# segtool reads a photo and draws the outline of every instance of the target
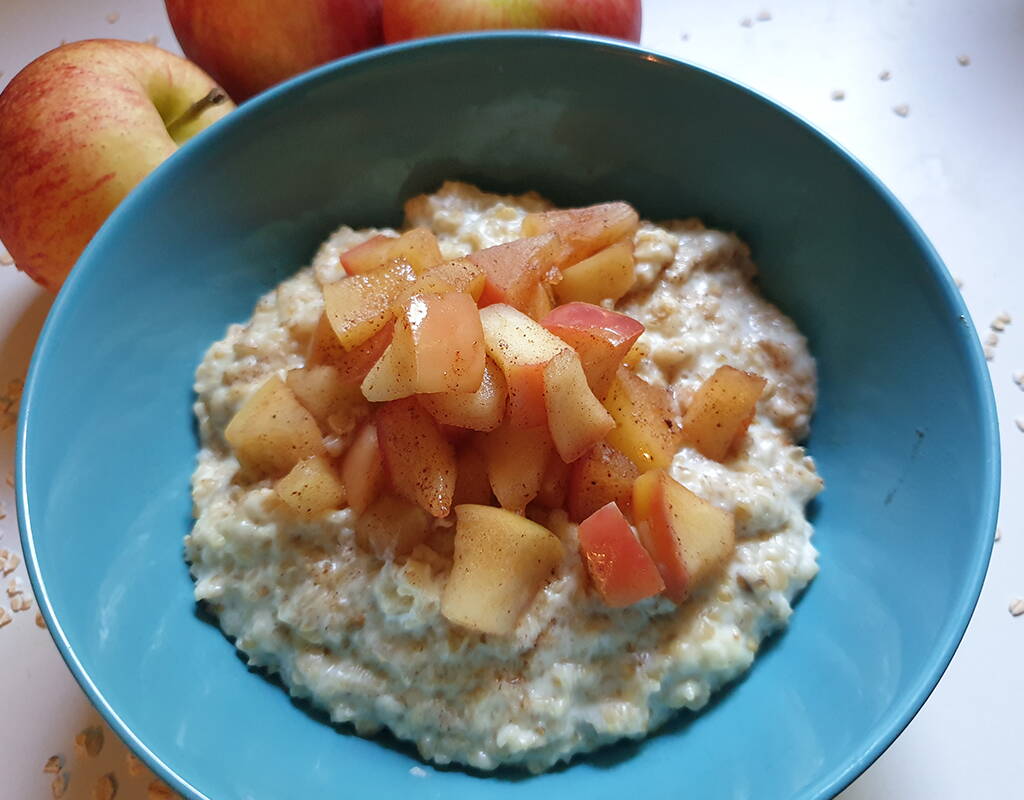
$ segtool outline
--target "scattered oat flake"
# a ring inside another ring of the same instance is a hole
[[[1011,602],[1009,606],[1009,613],[1015,617],[1021,616],[1024,612],[1024,597],[1018,597]]]
[[[418,766],[413,766],[409,771],[411,776],[423,778],[423,777],[427,777],[428,773],[422,768]]]
[[[13,597],[23,593],[23,586],[19,576],[14,576],[9,579],[6,590],[8,597]]]
[[[1012,377],[1017,386],[1024,392],[1024,372],[1015,372]]]
[[[83,729],[74,739],[76,751],[80,756],[85,755],[92,757],[97,756],[102,750],[104,743],[104,734],[102,728],[95,726]]]
[[[0,606],[0,628],[2,628],[9,624],[13,619],[9,612],[5,609]]]
[[[14,261],[10,254],[5,251],[0,251],[0,265],[8,266],[13,265]],[[3,73],[0,73],[0,78],[2,78]]]
[[[120,13],[116,11],[112,11],[106,15],[105,19],[109,24],[113,24],[117,22],[120,18]]]
[[[33,600],[32,598],[22,594],[17,594],[11,600],[11,609],[15,612],[20,612],[29,610],[33,604]]]
[[[5,480],[9,488],[14,488],[15,483],[14,482],[14,478],[13,471],[8,471],[7,476],[6,474]]]
[[[845,99],[845,91],[840,89],[836,89],[831,92],[830,97],[833,101],[841,101]]]
[[[127,751],[126,756],[126,763],[128,774],[133,777],[136,777],[145,773],[145,767],[141,760],[133,753]]]
[[[51,783],[51,791],[52,797],[56,800],[64,796],[68,785],[68,777],[67,773],[61,772],[56,774]]]
[[[753,22],[750,17],[746,17],[740,20],[740,26],[745,27],[749,28],[752,27]]]
[[[0,396],[0,431],[16,424],[21,399],[24,387],[24,381],[20,378],[16,378],[9,381]]]
[[[6,507],[4,503],[0,500],[0,520],[1,520],[7,517],[6,511]]]
[[[1002,537],[1001,528],[997,527],[995,531],[994,541],[1000,541]]]
[[[961,66],[965,67],[970,65],[971,61],[970,57],[966,54],[962,54],[957,57],[957,63]]]
[[[161,781],[157,780],[153,780],[149,785],[147,789],[147,800],[170,800],[178,796],[165,784]]]
[[[756,15],[756,20],[760,22],[766,22],[772,20],[772,15],[770,11],[763,9]]]
[[[1018,429],[1022,432],[1024,432],[1024,418],[1019,417],[1015,419],[1015,423]]]
[[[989,332],[986,336],[983,343],[989,347],[995,347],[999,344],[999,339],[997,334],[993,332]]]
[[[897,115],[904,118],[909,115],[910,109],[908,104],[899,104],[894,106],[892,110]]]
[[[20,557],[17,553],[13,553],[6,550],[0,550],[0,569],[4,576],[8,575],[12,572],[19,566],[21,561]]]
[[[995,352],[993,348],[986,345],[983,349],[984,356],[987,361],[993,361],[995,356]]]
[[[884,81],[889,81],[892,76],[890,70],[884,70],[878,74],[879,80]]]
[[[958,289],[962,289],[964,285],[964,284],[963,280],[958,277],[954,277],[954,282],[956,286]]]
[[[111,773],[107,773],[99,778],[93,788],[92,796],[93,800],[113,800],[117,793],[118,785],[115,776]]]
[[[41,612],[37,610],[35,617],[35,622],[36,626],[42,629],[46,629],[46,624]]]
[[[60,772],[63,767],[63,757],[59,755],[52,755],[46,762],[42,771],[47,774],[56,774]]]

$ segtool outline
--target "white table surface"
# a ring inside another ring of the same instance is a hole
[[[942,681],[919,715],[882,758],[841,795],[842,800],[969,798],[1007,800],[1024,796],[1024,616],[1012,618],[1007,606],[1024,592],[1024,500],[1019,490],[1024,456],[1024,392],[1010,377],[1024,370],[1024,262],[1015,240],[1024,221],[1024,7],[1022,0],[718,0],[645,0],[644,44],[732,76],[791,107],[843,144],[881,177],[916,217],[958,279],[981,337],[990,335],[989,322],[1005,311],[1015,320],[998,337],[990,367],[1001,421],[1004,477],[1000,532],[980,601],[963,643]],[[103,724],[63,664],[47,632],[36,626],[34,604],[0,631],[0,797],[19,800],[51,797],[51,775],[42,773],[48,756],[62,755],[69,780],[65,798],[87,800],[101,775],[116,775],[119,799],[146,798],[150,775],[129,775],[124,747],[108,730],[99,756],[76,755],[73,739],[84,727]],[[161,45],[177,49],[160,0],[0,0],[0,88],[33,57],[65,40],[102,36],[141,40],[157,36]],[[25,375],[31,350],[50,303],[48,295],[10,266],[0,266],[0,397],[9,381]],[[12,489],[0,479],[0,547],[20,554]],[[13,466],[14,428],[0,429],[0,474]],[[28,588],[23,564],[14,572]],[[892,109],[905,103],[909,113],[901,117]],[[11,607],[6,593],[0,591],[0,607]]]

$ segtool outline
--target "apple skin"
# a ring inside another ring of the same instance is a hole
[[[175,130],[176,142],[164,124],[173,121],[218,86],[195,64],[151,45],[117,40],[89,40],[61,46],[39,57],[15,76],[0,96],[0,176],[5,188],[0,194],[0,237],[20,269],[51,291],[57,291],[89,240],[121,200],[153,169],[176,151],[179,145],[235,108],[229,99],[208,108],[193,121]]]
[[[383,0],[383,25],[385,41],[390,42],[460,31],[492,29],[530,29],[539,28],[577,31],[615,37],[639,43],[642,22],[641,0]]]
[[[261,91],[288,78],[334,59],[380,44],[382,40],[381,19],[381,0],[292,0],[286,3],[275,0],[166,0],[166,8],[172,27],[184,53],[219,81],[232,97],[241,102]]]

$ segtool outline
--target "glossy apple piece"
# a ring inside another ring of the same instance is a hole
[[[564,342],[525,314],[505,304],[497,304],[481,309],[480,316],[487,353],[503,371],[508,387],[507,419],[513,427],[531,428],[547,424],[547,412],[544,400],[544,368],[551,359],[569,348]]]
[[[419,506],[402,497],[392,494],[384,494],[378,498],[357,517],[354,525],[356,541],[364,549],[381,559],[391,560],[405,556],[428,538],[432,518]]]
[[[584,302],[572,302],[556,308],[541,320],[542,325],[565,342],[577,352],[591,389],[597,397],[604,398],[627,354],[644,330],[644,326],[632,317]]]
[[[537,495],[535,500],[543,506],[550,509],[559,509],[565,506],[568,491],[569,477],[571,466],[563,461],[556,451],[549,456]]]
[[[436,237],[432,232],[424,228],[415,228],[397,237],[380,234],[373,237],[342,254],[340,258],[342,265],[350,275],[366,274],[396,264],[407,264],[419,275],[443,260]]]
[[[467,503],[485,505],[491,505],[493,498],[493,493],[488,475],[487,462],[479,447],[474,442],[464,442],[457,448],[457,471],[456,484],[452,502],[455,507]]]
[[[566,503],[570,520],[580,522],[608,503],[615,502],[620,509],[628,512],[632,505],[633,484],[640,472],[634,463],[622,453],[605,442],[600,442],[569,467],[569,473]]]
[[[402,291],[396,298],[393,308],[396,314],[400,313],[408,299],[416,294],[431,293],[443,294],[450,292],[463,292],[470,295],[475,302],[482,294],[486,281],[486,277],[480,268],[467,259],[457,259],[444,262],[431,267],[418,276],[415,281]]]
[[[666,595],[676,603],[683,603],[693,591],[720,571],[732,555],[735,540],[733,515],[707,502],[678,483],[663,470],[653,470],[641,475],[634,484],[633,513],[641,542],[653,558],[664,581]]]
[[[636,280],[633,242],[629,239],[612,245],[564,269],[562,273],[562,279],[554,288],[555,295],[559,303],[567,303],[575,301],[598,303],[605,299],[618,300],[631,290]]]
[[[624,239],[632,240],[639,223],[637,212],[627,203],[613,202],[580,208],[556,210],[529,214],[523,220],[521,232],[524,237],[534,237],[555,233],[569,250],[569,255],[565,263],[570,264],[580,261]]]
[[[573,349],[565,349],[548,362],[544,370],[544,394],[548,420],[548,428],[557,451],[564,462],[569,463],[573,462],[606,436],[615,426],[615,421],[590,389],[578,355]]]
[[[419,397],[420,403],[439,423],[463,429],[485,432],[495,430],[504,419],[507,395],[507,385],[504,375],[489,356],[485,361],[482,379],[479,388],[474,392],[443,392],[432,394],[424,394]]]
[[[385,466],[395,491],[436,517],[445,517],[450,512],[457,474],[457,467],[454,449],[441,433],[436,423],[413,397],[389,402],[378,409],[376,417],[377,432]]]
[[[302,459],[324,453],[321,431],[313,417],[278,376],[272,376],[244,403],[227,426],[224,435],[243,468],[253,473],[280,477],[287,473]]]
[[[665,589],[665,584],[651,556],[639,541],[624,516],[614,502],[609,502],[580,523],[578,531],[579,545],[593,583],[607,606],[614,608],[623,608],[659,593]]]
[[[671,396],[666,389],[653,386],[626,369],[620,367],[603,403],[615,421],[616,426],[607,436],[608,443],[625,454],[643,471],[654,468],[667,467],[671,462],[679,446],[679,433]]]
[[[337,368],[329,365],[318,365],[290,370],[286,376],[286,383],[298,400],[314,417],[323,432],[334,428],[329,420],[343,417],[353,420],[365,418],[370,412],[370,406],[363,396],[358,385],[345,381]]]
[[[346,491],[343,483],[331,463],[325,457],[314,455],[300,461],[282,478],[275,485],[275,492],[284,503],[297,515],[307,519],[315,518],[327,512],[344,507],[346,500]]]
[[[345,350],[349,351],[363,343],[386,326],[394,317],[391,307],[397,295],[418,277],[410,265],[399,263],[368,274],[350,276],[324,286],[323,291],[326,316],[338,340]]]
[[[486,460],[488,477],[495,496],[502,507],[517,513],[523,513],[526,507],[539,493],[549,458],[554,450],[546,425],[526,430],[506,424],[478,438],[478,445]]]
[[[386,482],[382,455],[379,445],[376,424],[371,420],[362,427],[355,437],[352,444],[346,452],[342,462],[341,475],[347,494],[350,507],[358,513],[362,513],[374,502],[381,492]]]
[[[342,380],[347,383],[358,385],[383,354],[390,342],[393,334],[394,320],[389,320],[382,329],[378,331],[365,341],[349,350],[345,349],[338,340],[327,318],[326,314],[322,314],[312,336],[307,354],[306,367],[324,364],[331,365],[337,369]]]
[[[441,601],[441,613],[452,623],[486,634],[503,635],[513,632],[519,619],[564,557],[564,549],[559,539],[547,529],[515,513],[488,506],[467,504],[456,507],[457,522],[455,535],[453,564]]]
[[[537,285],[548,272],[564,263],[566,251],[558,237],[552,233],[536,237],[524,238],[471,253],[466,258],[483,270],[486,276],[486,283],[479,300],[481,307],[503,302],[520,310],[526,309]]]
[[[691,445],[706,457],[720,462],[724,461],[736,450],[755,415],[757,402],[767,383],[763,377],[725,365],[718,368],[698,389],[682,420],[682,436],[684,442]]]
[[[528,301],[524,310],[526,314],[536,321],[541,321],[553,310],[556,305],[552,288],[550,283],[543,281],[536,285],[530,294],[530,298]]]

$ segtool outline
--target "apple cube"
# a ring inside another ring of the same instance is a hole
[[[633,511],[641,541],[654,560],[665,584],[666,595],[677,603],[682,603],[694,590],[720,570],[733,554],[735,540],[733,515],[720,509],[696,495],[671,478],[665,470],[652,470],[640,476],[634,484]]]
[[[484,505],[491,505],[493,494],[489,479],[486,459],[479,448],[472,442],[463,444],[458,450],[456,458],[457,464],[457,473],[455,489],[453,499],[453,506],[469,503]]]
[[[565,249],[558,237],[551,233],[537,237],[520,239],[472,253],[466,257],[483,270],[486,276],[486,284],[479,301],[482,306],[498,303],[505,303],[522,310],[527,308],[535,288],[548,273],[559,268],[565,259]]]
[[[453,623],[481,633],[503,635],[513,632],[520,617],[534,599],[564,557],[564,548],[559,539],[547,529],[523,517],[505,510],[487,506],[466,504],[456,507],[457,521],[452,569],[442,596],[441,613]]]
[[[552,311],[555,306],[554,294],[550,284],[546,282],[542,282],[535,285],[534,289],[531,291],[529,299],[524,310],[526,314],[536,321],[541,321]]]
[[[264,474],[276,477],[286,474],[302,459],[324,453],[321,431],[313,417],[280,378],[272,376],[245,402],[229,423],[224,433],[227,443],[231,446],[243,469],[258,474]]]
[[[347,500],[345,487],[332,465],[323,456],[311,456],[300,461],[282,478],[275,484],[275,491],[282,501],[301,517],[314,518],[328,511],[342,508]]]
[[[644,326],[632,317],[591,304],[580,302],[572,302],[556,308],[540,321],[543,326],[564,341],[578,353],[591,390],[599,398],[604,398],[614,380],[616,372],[628,353],[644,330]]]
[[[559,304],[577,301],[599,303],[604,299],[618,300],[631,290],[636,280],[632,239],[616,243],[564,269],[562,273],[562,280],[553,288]]]
[[[506,423],[492,432],[480,436],[478,442],[487,464],[487,474],[495,496],[502,507],[522,514],[526,507],[539,493],[549,460],[554,450],[547,427],[520,429]]]
[[[505,304],[496,304],[481,309],[480,314],[486,351],[502,371],[508,386],[507,418],[512,427],[531,428],[547,424],[547,414],[544,398],[544,368],[551,359],[569,348],[564,342],[525,314]]]
[[[682,421],[683,440],[694,447],[705,456],[721,463],[735,450],[740,443],[755,414],[757,402],[766,385],[765,379],[757,375],[741,371],[729,366],[722,366],[699,387]]]
[[[504,418],[507,394],[507,385],[504,375],[491,358],[485,358],[483,375],[479,388],[474,392],[445,392],[420,395],[419,400],[422,406],[441,424],[466,429],[485,432],[493,430],[499,426]]]
[[[665,467],[670,464],[678,448],[679,436],[671,395],[666,389],[653,386],[631,372],[621,367],[603,403],[615,421],[616,426],[607,437],[607,442],[625,454],[642,470]]]
[[[325,314],[338,340],[345,350],[350,350],[365,342],[387,325],[394,317],[391,307],[397,295],[416,279],[416,274],[410,265],[403,263],[397,263],[372,273],[350,276],[323,286]]]
[[[371,420],[361,428],[343,458],[341,470],[342,481],[346,489],[350,507],[358,513],[362,513],[377,499],[385,484],[384,466],[375,423]]]
[[[390,342],[393,334],[394,320],[390,321],[380,330],[362,343],[348,351],[341,345],[329,323],[326,314],[322,314],[313,334],[306,360],[307,367],[325,364],[335,367],[344,382],[358,385],[383,354]]]
[[[389,402],[378,409],[376,420],[377,432],[385,467],[396,492],[424,509],[435,517],[446,517],[450,511],[456,481],[457,467],[454,449],[441,433],[435,421],[413,397]]]
[[[590,389],[578,355],[573,349],[565,349],[548,362],[544,370],[544,394],[550,432],[556,449],[564,462],[571,463],[588,451],[592,446],[603,439],[615,426],[615,421]]]
[[[542,506],[551,509],[560,509],[564,507],[568,491],[569,476],[571,467],[563,461],[556,451],[549,456],[536,499]]]
[[[627,203],[613,202],[581,208],[558,210],[529,214],[523,220],[521,232],[525,237],[534,237],[549,233],[557,234],[570,251],[569,263],[580,261],[624,239],[632,240],[639,225],[639,218],[636,211]]]
[[[314,417],[322,430],[336,429],[338,419],[348,420],[350,424],[365,418],[371,411],[357,384],[346,382],[337,368],[329,365],[317,365],[310,367],[290,370],[286,377],[286,383],[299,401]]]
[[[458,259],[441,263],[428,269],[423,273],[397,296],[392,308],[396,315],[401,314],[407,300],[415,294],[461,292],[471,296],[475,302],[482,294],[486,281],[486,276],[480,268],[467,259]]]
[[[435,264],[440,263],[443,259],[435,235],[425,228],[416,228],[396,237],[385,235],[377,235],[341,255],[340,259],[343,266],[350,275],[364,274],[396,264],[406,264],[419,274]]]
[[[405,556],[427,539],[431,526],[431,517],[422,508],[404,498],[391,494],[384,494],[375,500],[355,521],[355,535],[357,543],[365,550],[386,561]]]
[[[629,511],[632,504],[633,485],[640,472],[634,463],[622,453],[605,442],[600,442],[570,466],[567,493],[567,508],[570,519],[576,522],[580,522],[608,503],[615,502],[620,509]]]
[[[614,608],[623,608],[659,593],[665,589],[665,584],[651,556],[638,540],[631,527],[615,503],[609,502],[580,523],[578,533],[579,545],[593,584],[607,606]]]

